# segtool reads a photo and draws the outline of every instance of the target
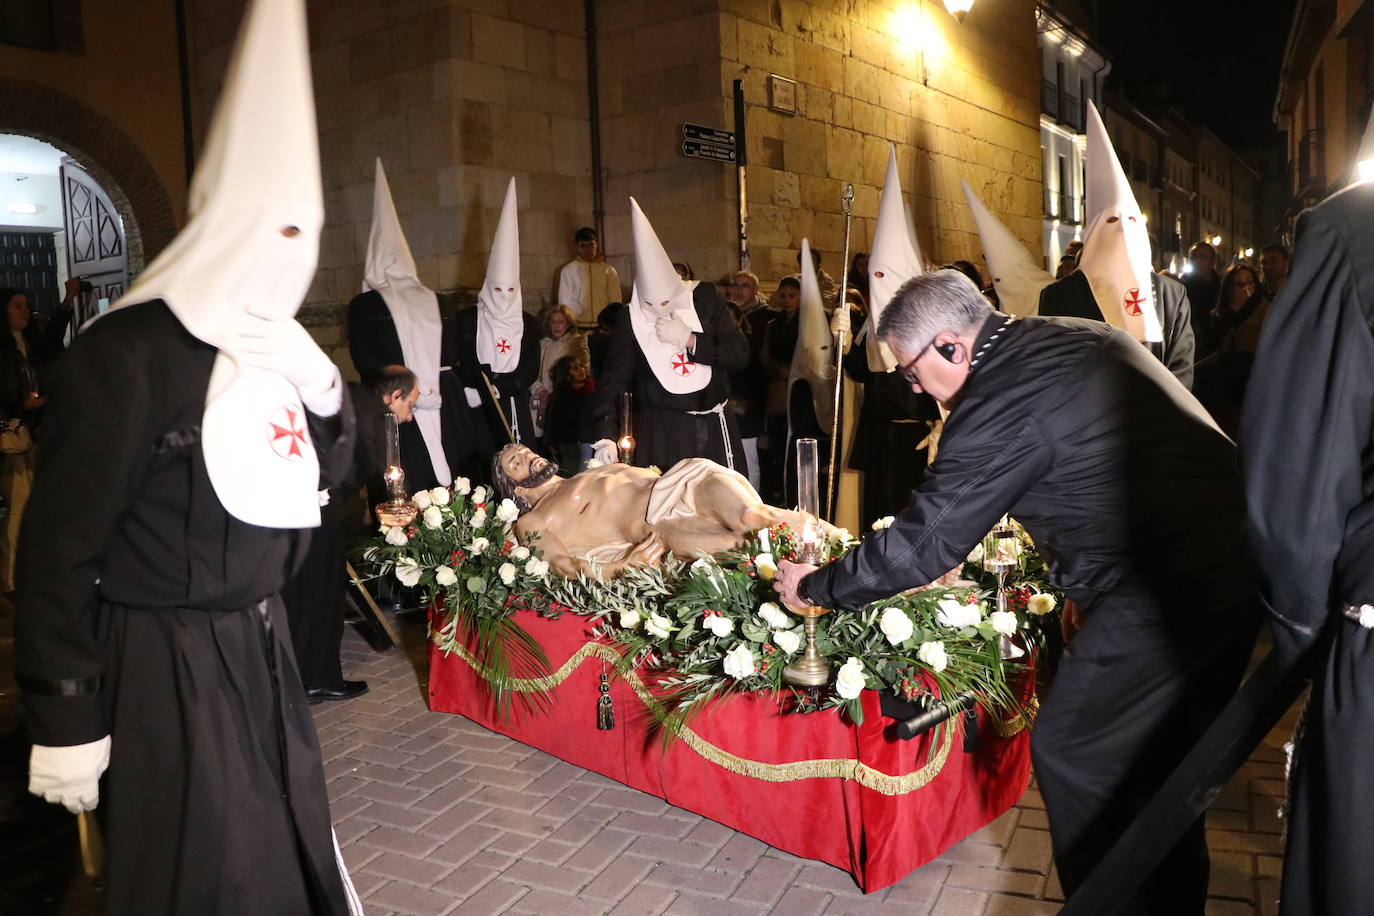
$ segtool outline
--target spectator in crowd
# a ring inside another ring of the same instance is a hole
[[[822,257],[820,251],[812,247],[811,252],[812,261],[816,271],[823,302],[828,307],[833,307],[838,293],[838,286],[835,280],[821,268]],[[801,262],[801,253],[797,253],[796,263],[800,274]]]
[[[847,276],[847,287],[858,290],[866,304],[869,297],[869,281],[868,277],[869,263],[869,252],[859,252],[853,255]]]
[[[604,370],[608,349],[612,341],[616,324],[626,312],[626,306],[619,302],[612,302],[598,315],[596,328],[586,336],[590,361],[588,365],[589,372],[593,378],[600,378]]]
[[[762,465],[761,482],[764,488],[761,494],[769,504],[782,505],[785,495],[788,396],[788,383],[798,331],[798,314],[800,303],[800,280],[792,275],[781,280],[774,298],[778,308],[769,323],[764,344],[760,350],[759,363],[765,385],[762,391],[764,399],[764,452],[761,456]]]
[[[1192,246],[1188,255],[1190,268],[1181,279],[1187,291],[1191,309],[1191,319],[1196,346],[1195,359],[1199,361],[1215,349],[1208,334],[1214,312],[1219,303],[1221,279],[1216,270],[1216,252],[1212,245],[1201,240]]]
[[[550,394],[546,412],[545,441],[549,451],[567,474],[575,473],[585,466],[587,460],[593,457],[595,442],[599,439],[597,421],[602,410],[595,381],[589,374],[584,356],[574,355],[564,356],[552,366],[553,388]]]
[[[757,309],[768,309],[768,303],[759,293],[759,277],[751,271],[738,271],[733,276],[730,295],[727,300],[739,306],[743,314],[747,317]]]
[[[548,398],[554,387],[553,368],[558,361],[568,356],[574,356],[582,361],[584,367],[590,364],[590,357],[586,335],[576,329],[570,309],[565,305],[555,305],[547,313],[544,320],[545,335],[540,342],[539,376],[531,387],[531,410],[536,433],[542,436],[544,429],[544,414]]]
[[[1065,256],[1073,258],[1076,265],[1084,246],[1084,240],[1076,239],[1069,242],[1065,249]]]
[[[1076,256],[1069,254],[1064,254],[1060,259],[1055,272],[1055,279],[1061,279],[1068,276],[1078,269],[1078,262]]]
[[[585,329],[593,328],[601,311],[610,303],[623,301],[618,275],[614,267],[607,263],[599,249],[599,237],[593,228],[585,226],[577,230],[574,238],[577,256],[561,268],[557,304],[568,306],[579,326]]]
[[[34,465],[34,439],[47,395],[47,371],[52,361],[62,350],[62,342],[71,319],[73,303],[80,287],[80,279],[70,278],[66,285],[66,298],[41,331],[35,326],[26,291],[15,288],[0,288],[0,299],[8,324],[9,334],[0,335],[0,409],[5,427],[3,443],[6,450],[0,457],[0,495],[9,509],[0,532],[0,592],[7,594],[14,592],[14,565],[18,534],[29,493]]]
[[[968,277],[973,284],[981,291],[985,290],[986,285],[980,273],[975,265],[971,261],[961,259],[942,266],[942,269],[950,269],[958,271]]]
[[[1210,323],[1207,339],[1210,355],[1198,363],[1201,388],[1200,397],[1224,431],[1233,437],[1237,434],[1240,413],[1259,341],[1260,331],[1272,301],[1264,295],[1255,271],[1250,265],[1240,264],[1228,269],[1220,284],[1219,301],[1209,316]]]
[[[695,281],[694,273],[690,265],[684,262],[673,262],[672,267],[684,281]]]
[[[1264,246],[1261,253],[1260,264],[1265,295],[1271,301],[1277,296],[1287,279],[1290,256],[1288,247],[1276,243]]]

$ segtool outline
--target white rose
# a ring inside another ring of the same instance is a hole
[[[981,564],[984,558],[984,549],[980,541],[967,556],[966,562],[976,564]]]
[[[421,576],[421,569],[415,560],[404,557],[398,560],[394,570],[397,579],[405,586],[412,587],[418,584]]]
[[[545,561],[538,558],[530,559],[526,566],[527,573],[538,578],[543,578],[549,572],[549,564]]]
[[[595,458],[588,458],[585,464],[585,469],[595,469],[604,466],[604,462]]]
[[[653,636],[661,639],[668,638],[671,632],[671,621],[666,617],[656,612],[650,614],[645,623],[645,628],[648,633]]]
[[[763,581],[772,581],[776,577],[777,570],[775,559],[771,553],[761,553],[754,557],[754,563],[759,576]]]
[[[619,624],[623,629],[632,630],[639,626],[641,620],[641,616],[637,611],[631,610],[621,611],[619,618]]]
[[[893,524],[895,517],[890,515],[881,518],[872,523],[871,527],[874,532],[888,528]]]
[[[400,527],[390,527],[386,529],[385,538],[386,542],[391,545],[400,547],[408,545],[408,539],[404,529]]]
[[[423,511],[423,521],[425,526],[432,529],[441,527],[443,523],[443,514],[441,509],[436,506],[431,505]]]
[[[511,554],[512,558],[521,561],[528,559],[530,556],[530,552],[528,548],[522,545],[512,548]]]
[[[502,500],[498,506],[496,512],[496,517],[501,521],[507,523],[515,521],[519,515],[519,510],[516,505],[512,500],[507,498]]]
[[[467,477],[456,477],[453,483],[453,488],[455,492],[461,495],[468,495],[471,491],[471,483]]]
[[[948,660],[943,641],[930,641],[922,643],[918,649],[917,655],[918,659],[927,665],[935,672],[943,672],[947,666]]]
[[[466,547],[469,554],[479,554],[486,550],[489,545],[488,539],[484,537],[478,537]]]
[[[728,635],[734,630],[734,623],[731,619],[721,616],[712,615],[704,620],[704,627],[709,630],[717,637],[723,637]]]
[[[788,615],[780,606],[773,602],[766,602],[758,608],[757,615],[772,627],[776,629],[790,629],[794,624]]]
[[[498,569],[498,574],[503,584],[508,586],[512,584],[515,578],[517,570],[513,563],[507,562],[501,565]]]
[[[860,659],[851,656],[846,663],[840,667],[836,677],[836,693],[842,698],[848,700],[857,698],[866,686],[866,679]]]
[[[747,677],[755,673],[756,665],[752,652],[747,644],[741,643],[724,655],[723,665],[725,673],[736,680]]]
[[[981,621],[981,612],[978,604],[966,604],[952,598],[945,598],[938,601],[939,611],[937,617],[940,623],[948,628],[955,629],[971,626],[975,626]]]
[[[444,487],[435,487],[430,492],[430,498],[435,505],[441,506],[445,506],[449,504],[451,500],[451,495],[448,489]]]
[[[784,655],[792,655],[800,648],[802,641],[802,636],[794,631],[786,630],[779,630],[772,633],[772,641]]]
[[[999,634],[1010,637],[1016,633],[1018,625],[1015,613],[1008,611],[995,611],[989,615],[988,621]]]
[[[843,545],[848,544],[854,541],[853,535],[845,528],[834,528],[829,534],[829,539],[832,544]]]
[[[441,586],[447,587],[456,584],[457,580],[456,572],[451,567],[444,565],[436,567],[435,574],[436,583]]]
[[[483,486],[477,486],[472,492],[471,496],[473,504],[481,504],[486,502],[487,492],[486,488]]]
[[[429,491],[425,490],[421,490],[412,495],[411,500],[419,509],[423,510],[431,506],[431,501]]]
[[[1040,593],[1032,595],[1028,600],[1027,610],[1029,614],[1036,616],[1043,616],[1048,614],[1053,611],[1056,605],[1056,600],[1054,596],[1049,594]]]
[[[470,525],[473,527],[480,527],[486,524],[486,513],[485,509],[477,509],[472,515],[469,520]]]
[[[889,607],[883,610],[879,623],[879,628],[886,637],[891,645],[897,645],[910,638],[914,630],[913,623],[905,611],[898,607]]]

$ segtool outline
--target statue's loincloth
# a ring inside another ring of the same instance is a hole
[[[652,487],[646,511],[646,521],[652,526],[667,521],[699,514],[696,502],[697,490],[702,482],[718,475],[730,475],[752,492],[752,487],[743,475],[709,459],[703,458],[689,458],[678,462],[658,479]]]

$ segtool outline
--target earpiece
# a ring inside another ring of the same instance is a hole
[[[962,355],[959,349],[959,344],[952,342],[936,345],[934,349],[947,361],[954,364],[958,364],[963,362]]]

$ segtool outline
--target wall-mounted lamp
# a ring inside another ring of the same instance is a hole
[[[1210,243],[1214,246],[1220,246],[1222,242],[1222,237],[1219,235],[1215,235],[1210,239]]]
[[[1254,253],[1253,247],[1247,247],[1244,252],[1244,256],[1247,258],[1253,257]]]
[[[957,23],[962,24],[967,14],[976,0],[944,0],[944,4],[947,10]]]
[[[39,213],[39,206],[32,203],[16,202],[12,202],[8,204],[8,211],[18,214],[31,215]]]

